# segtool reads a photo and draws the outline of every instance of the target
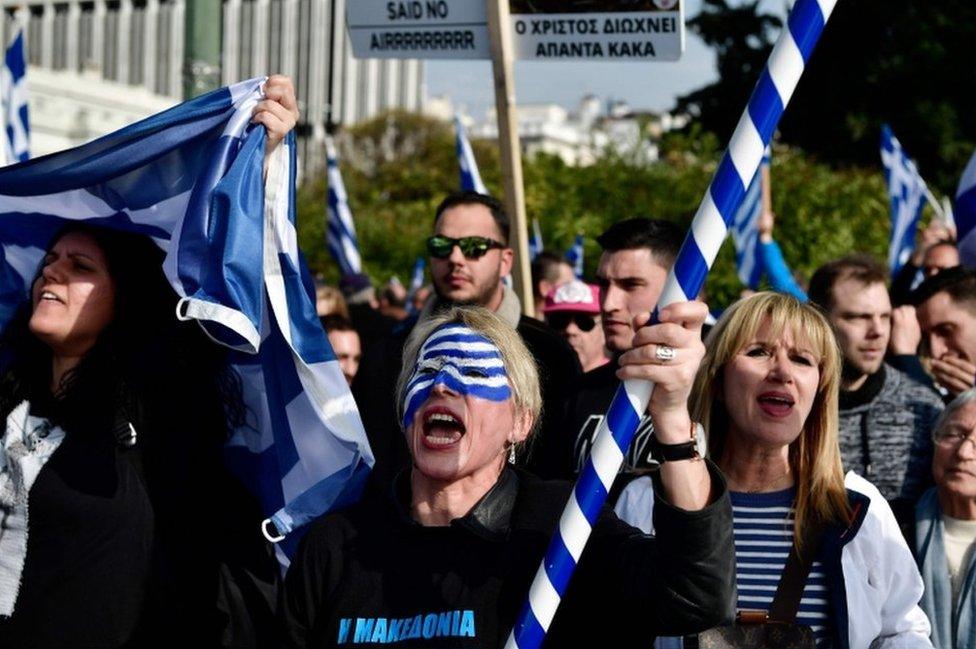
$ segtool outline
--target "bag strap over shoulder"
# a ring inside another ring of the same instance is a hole
[[[817,554],[824,533],[824,525],[817,521],[807,526],[804,533],[802,559],[798,551],[796,542],[794,543],[785,565],[773,600],[771,604],[768,617],[770,621],[793,623],[797,614],[805,585],[812,566],[814,556]]]

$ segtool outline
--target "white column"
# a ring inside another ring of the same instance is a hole
[[[133,12],[131,0],[121,0],[118,15],[118,20],[116,56],[116,78],[119,83],[128,84],[130,80],[131,34],[133,26]]]
[[[240,38],[241,0],[226,0],[223,5],[223,36],[221,65],[222,71],[222,82],[226,85],[239,81],[241,76],[239,56],[240,50]]]
[[[406,62],[395,59],[388,59],[383,61],[383,65],[385,72],[383,75],[384,82],[383,95],[384,93],[383,109],[390,109],[398,107],[405,108],[400,96],[400,82],[402,70]]]
[[[143,85],[152,92],[158,92],[156,87],[157,69],[159,54],[158,40],[159,10],[159,0],[147,0],[144,12],[144,32],[143,67]]]
[[[312,0],[310,7],[310,24],[308,28],[309,37],[308,84],[304,121],[314,124],[323,120],[325,111],[325,86],[328,80],[328,73],[326,56],[329,40],[329,9],[327,0]]]
[[[67,71],[75,73],[81,68],[79,64],[80,58],[79,46],[80,40],[80,23],[81,9],[79,0],[74,0],[68,4],[68,9],[66,17],[65,44],[66,51],[65,60],[65,66]]]
[[[343,63],[343,84],[341,96],[342,113],[342,122],[348,126],[360,120],[357,109],[359,103],[357,90],[359,86],[358,80],[364,61],[359,60],[352,57],[348,42],[343,47],[342,59]]]
[[[184,59],[185,13],[184,0],[174,0],[171,12],[170,33],[170,45],[169,90],[168,94],[172,96],[182,98],[183,94],[182,84]]]
[[[54,49],[54,28],[55,8],[53,2],[45,2],[43,6],[43,11],[41,19],[41,67],[48,69],[53,69]]]
[[[367,119],[373,117],[379,110],[380,89],[379,87],[380,67],[381,59],[367,59],[365,67],[366,71],[363,79],[364,101],[364,106],[361,107],[362,115],[361,119]]]
[[[281,68],[281,73],[294,77],[297,72],[296,62],[297,58],[296,45],[294,35],[298,33],[301,27],[299,23],[298,0],[282,0],[281,27],[279,40],[280,44]]]
[[[270,22],[270,0],[254,0],[252,10],[251,33],[251,69],[248,76],[255,76],[274,73],[274,70],[269,70],[269,58],[268,54]]]
[[[90,63],[91,67],[104,77],[106,72],[105,67],[105,25],[107,12],[105,0],[95,0],[92,21],[91,45],[92,49]]]

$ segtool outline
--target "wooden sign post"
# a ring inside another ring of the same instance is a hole
[[[515,292],[519,295],[523,313],[533,316],[535,310],[528,246],[528,233],[519,138],[518,134],[513,66],[513,45],[510,26],[509,0],[487,0],[487,12],[490,48],[492,60],[501,167],[504,185],[506,209],[511,219],[511,239],[509,243],[514,251],[514,262],[512,272]]]

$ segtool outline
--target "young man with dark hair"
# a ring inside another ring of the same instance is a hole
[[[500,203],[492,197],[470,192],[457,192],[446,197],[437,208],[432,235],[426,241],[435,293],[415,319],[407,319],[390,338],[379,342],[364,355],[353,389],[376,460],[371,479],[373,486],[386,489],[397,472],[409,463],[409,454],[396,416],[393,395],[405,341],[416,322],[453,305],[478,305],[489,309],[515,327],[537,362],[542,386],[543,417],[535,433],[535,446],[545,446],[547,438],[561,433],[558,427],[571,390],[581,373],[579,362],[571,347],[545,324],[523,313],[517,297],[502,281],[511,271],[515,252],[508,245],[509,221]],[[544,477],[549,477],[548,468],[534,464],[531,450],[527,457],[517,457],[519,463]]]
[[[583,375],[578,388],[570,401],[559,447],[547,449],[554,454],[549,463],[560,468],[557,472],[560,477],[571,478],[580,470],[589,454],[596,434],[620,382],[616,377],[617,357],[631,348],[634,334],[633,321],[638,314],[651,312],[657,304],[668,272],[680,248],[685,233],[675,224],[667,221],[642,218],[634,218],[615,223],[596,239],[603,249],[596,274],[600,292],[600,315],[607,348],[613,357],[612,361]],[[629,449],[622,472],[627,476],[615,486],[613,497],[633,473],[657,465],[650,457],[650,443],[653,430],[652,422],[645,416]]]
[[[817,270],[811,278],[808,293],[811,301],[823,311],[833,326],[844,359],[840,397],[840,446],[845,467],[871,480],[887,499],[914,502],[930,482],[929,470],[932,455],[931,428],[941,409],[941,401],[933,390],[885,362],[891,334],[892,307],[886,286],[887,270],[879,263],[867,255],[854,255],[828,263]]]
[[[931,358],[931,370],[937,382],[953,396],[957,395],[972,387],[976,376],[976,272],[959,266],[940,272],[926,279],[912,295],[912,302],[915,306],[920,327]]]
[[[358,371],[362,353],[360,337],[349,320],[339,314],[331,314],[320,318],[322,324],[327,334],[329,341],[346,381],[351,385]]]
[[[564,258],[555,253],[548,251],[541,251],[531,263],[531,274],[535,307],[534,316],[538,319],[543,319],[546,298],[556,287],[571,281],[575,279],[573,268]]]

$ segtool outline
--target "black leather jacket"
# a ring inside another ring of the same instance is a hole
[[[409,518],[409,481],[397,480],[394,497],[380,498],[319,520],[308,533],[286,578],[283,618],[289,647],[359,646],[369,643],[393,644],[421,639],[436,647],[502,647],[515,620],[572,488],[568,483],[542,481],[520,470],[506,469],[494,487],[468,514],[445,527],[423,527]],[[620,521],[608,508],[600,516],[571,583],[550,628],[544,647],[649,647],[656,635],[682,635],[727,623],[733,618],[735,597],[731,511],[725,482],[712,464],[713,503],[699,512],[682,512],[659,499],[654,510],[656,537],[648,536]]]

